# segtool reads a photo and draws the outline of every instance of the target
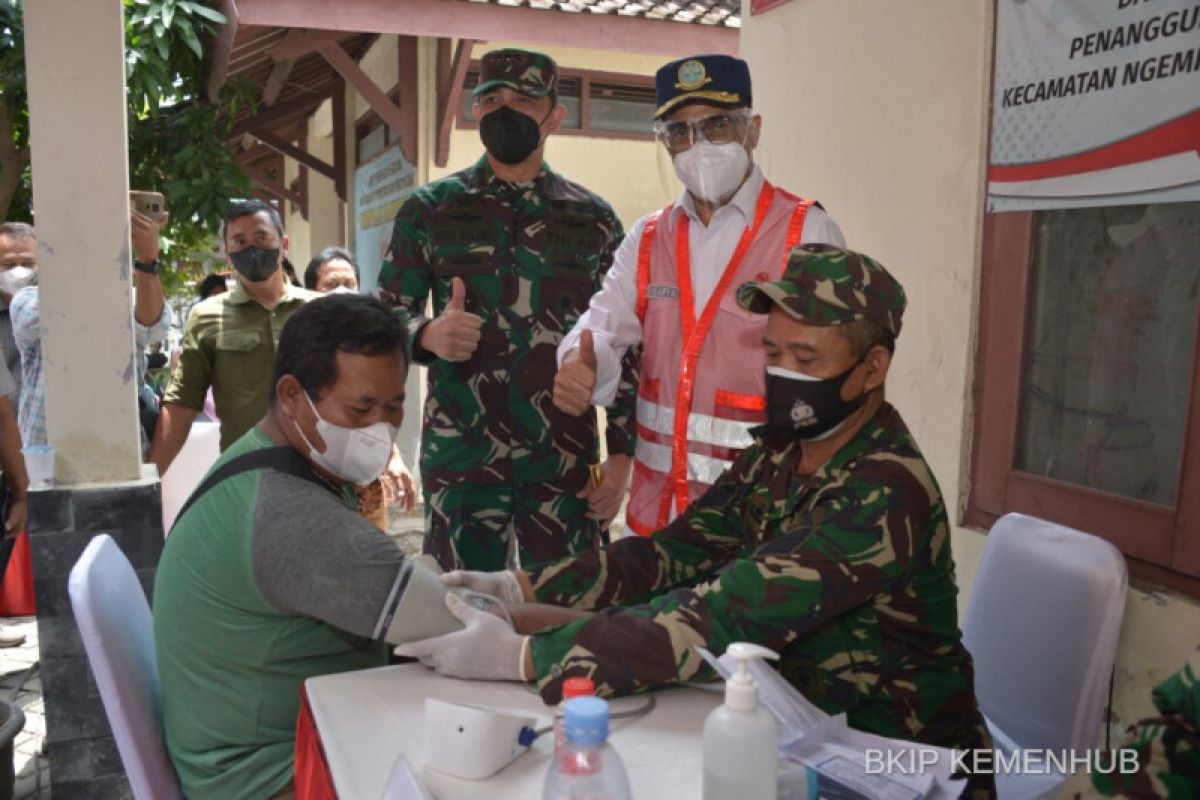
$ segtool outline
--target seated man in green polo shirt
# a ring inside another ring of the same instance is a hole
[[[270,377],[280,334],[289,317],[304,303],[320,294],[291,285],[281,266],[289,244],[279,214],[272,206],[257,199],[237,203],[226,216],[223,234],[226,256],[238,273],[238,288],[197,303],[186,323],[179,364],[166,391],[149,458],[163,475],[186,441],[193,421],[202,408],[210,385],[220,423],[220,448],[222,452],[266,414]]]
[[[353,484],[370,482],[383,472],[402,421],[406,372],[405,329],[399,317],[374,298],[340,294],[310,302],[295,313],[283,331],[270,384],[268,414],[225,451],[183,509],[166,541],[155,579],[153,613],[158,666],[162,683],[165,742],[187,798],[272,798],[291,784],[300,686],[309,677],[386,664],[387,642],[394,643],[460,628],[443,603],[447,590],[435,574],[407,558],[389,538],[356,512]]]
[[[850,725],[863,731],[961,750],[988,749],[991,743],[973,691],[973,660],[961,642],[947,512],[935,477],[900,415],[884,398],[884,387],[906,303],[903,289],[887,270],[868,257],[830,245],[806,244],[791,250],[782,280],[745,283],[736,296],[744,310],[768,316],[765,337],[767,423],[751,430],[756,440],[681,516],[649,537],[627,537],[595,551],[514,573],[451,572],[443,579],[517,603],[511,607],[522,635],[497,618],[446,597],[465,629],[398,649],[448,675],[536,681],[546,702],[558,702],[565,678],[590,676],[600,694],[618,695],[683,681],[710,672],[693,647],[701,644],[719,654],[737,640],[762,644],[780,652],[779,672],[809,700],[830,714],[845,712]],[[970,797],[994,796],[990,774],[970,776]],[[524,605],[532,600],[568,608]]]

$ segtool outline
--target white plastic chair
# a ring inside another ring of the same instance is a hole
[[[194,422],[184,445],[161,479],[162,505],[162,516],[164,536],[168,534],[178,513],[190,495],[219,456],[219,422]]]
[[[68,584],[73,611],[117,746],[135,797],[141,800],[172,800],[183,796],[163,742],[161,696],[150,608],[133,568],[110,536],[101,534],[94,536],[71,571]]]
[[[1009,513],[991,528],[963,621],[964,643],[974,658],[976,695],[998,749],[1010,753],[1013,749],[1088,750],[1097,746],[1129,583],[1124,558],[1114,546],[1098,537],[1023,514]],[[1055,796],[1069,775],[1001,774],[996,776],[1000,800],[1027,800]]]

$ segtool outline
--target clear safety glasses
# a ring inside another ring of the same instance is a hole
[[[738,109],[711,115],[691,121],[673,121],[657,120],[653,123],[652,130],[660,142],[672,153],[684,151],[700,140],[705,140],[715,144],[721,144],[741,140],[747,122],[753,113],[748,109]]]

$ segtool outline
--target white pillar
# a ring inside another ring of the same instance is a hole
[[[39,246],[39,275],[43,362],[49,442],[56,448],[56,479],[65,484],[138,479],[140,461],[131,295],[123,9],[121,1],[40,0],[23,3],[35,222]]]

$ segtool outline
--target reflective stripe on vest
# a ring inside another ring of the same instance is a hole
[[[749,432],[755,423],[722,418],[698,413],[690,413],[687,422],[687,433],[688,441],[737,450],[743,449],[753,443],[753,438]],[[638,397],[637,403],[637,423],[652,431],[669,437],[674,435],[674,409]]]
[[[732,465],[732,461],[691,453],[687,453],[687,480],[711,485]],[[655,472],[668,473],[673,469],[671,446],[648,441],[639,438],[635,446],[635,455],[636,459]]]

